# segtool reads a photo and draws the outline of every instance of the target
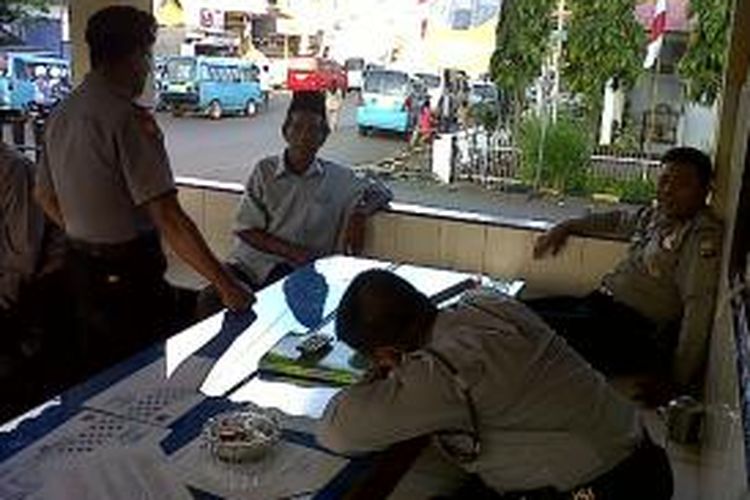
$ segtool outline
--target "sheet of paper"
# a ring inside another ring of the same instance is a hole
[[[60,427],[0,464],[0,499],[27,499],[39,494],[42,490],[48,475],[53,473],[55,467],[65,467],[66,463],[75,464],[96,452],[110,448],[156,448],[160,440],[167,434],[166,430],[150,425],[140,423],[90,410],[84,410]]]
[[[266,380],[256,377],[229,396],[230,400],[240,403],[247,403],[251,402],[265,408],[276,408],[289,415],[302,416],[317,418],[321,416],[329,400],[342,389],[335,387],[329,387],[312,385],[306,386],[296,384],[290,381],[278,381]]]
[[[317,491],[322,488],[336,476],[346,464],[347,460],[324,452],[291,443],[282,441],[267,455],[259,461],[237,464],[229,464],[214,458],[199,437],[170,458],[172,469],[176,476],[190,485],[228,499],[267,500],[295,497]]]
[[[152,500],[192,500],[193,497],[184,483],[180,482],[167,468],[163,454],[157,447],[106,447],[70,460],[48,462],[43,468],[44,483],[40,491],[31,497],[35,500]]]
[[[212,367],[213,360],[193,356],[184,362],[177,371],[167,376],[165,359],[161,358],[102,392],[84,403],[85,407],[104,411],[141,422],[162,426],[167,426],[205,398],[198,389]]]

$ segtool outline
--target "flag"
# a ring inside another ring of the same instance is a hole
[[[649,41],[646,57],[644,61],[643,67],[647,69],[651,68],[658,58],[662,46],[667,23],[667,0],[657,0],[653,17],[651,21]]]

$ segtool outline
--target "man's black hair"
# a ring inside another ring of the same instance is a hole
[[[409,351],[419,348],[424,339],[415,337],[412,327],[421,320],[427,320],[431,323],[437,313],[437,309],[426,296],[405,280],[391,272],[383,270],[369,270],[358,275],[352,282],[346,291],[339,305],[336,320],[336,334],[339,339],[352,348],[365,354],[370,354],[378,347],[396,347]]]
[[[88,21],[85,35],[89,50],[91,65],[94,69],[103,64],[117,62],[140,51],[148,51],[155,43],[158,26],[154,17],[149,13],[130,6],[117,6],[107,7],[95,13]]]
[[[711,159],[704,153],[696,148],[688,147],[679,147],[668,150],[663,156],[661,161],[665,164],[672,164],[682,166],[688,166],[693,168],[697,176],[702,187],[709,189],[711,182],[713,173],[713,169]]]
[[[291,102],[287,110],[286,118],[283,127],[286,128],[293,113],[299,111],[311,112],[320,116],[323,124],[323,129],[325,133],[325,137],[329,136],[330,130],[327,118],[325,93],[317,91],[298,91],[293,93]]]

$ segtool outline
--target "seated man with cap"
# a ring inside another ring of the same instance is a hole
[[[466,293],[457,304],[441,310],[408,282],[387,270],[370,270],[355,278],[340,301],[336,319],[336,336],[367,359],[372,367],[361,381],[339,392],[328,404],[316,433],[320,444],[338,453],[354,453],[381,450],[400,442],[426,436],[453,466],[463,469],[467,482],[459,492],[441,491],[457,498],[499,498],[554,499],[589,498],[604,499],[669,499],[672,493],[672,474],[666,452],[652,442],[640,423],[635,407],[612,389],[602,377],[527,307],[499,293],[480,289]]]
[[[356,175],[350,168],[322,159],[317,156],[330,132],[326,118],[325,95],[319,92],[299,92],[294,94],[282,129],[287,145],[285,151],[261,160],[254,168],[247,183],[236,217],[234,229],[237,240],[228,263],[240,277],[257,289],[278,280],[296,268],[317,258],[339,252],[357,254],[363,245],[365,217],[386,206],[392,197],[391,192],[382,183]]]

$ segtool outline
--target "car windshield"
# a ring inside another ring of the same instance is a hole
[[[168,80],[173,81],[188,81],[194,79],[195,71],[195,62],[191,60],[181,59],[167,61],[166,68],[166,72]]]
[[[497,92],[495,87],[489,84],[477,85],[472,86],[471,93],[479,100],[493,100],[497,98]]]
[[[364,60],[362,59],[350,59],[346,60],[345,65],[346,70],[362,70],[364,67]]]
[[[407,93],[409,80],[408,76],[404,73],[393,71],[378,71],[368,73],[367,77],[364,84],[364,92],[369,93],[374,93],[386,95],[403,95]]]
[[[440,87],[440,79],[437,75],[422,73],[417,73],[415,76],[423,82],[426,87],[430,89],[434,89]]]

